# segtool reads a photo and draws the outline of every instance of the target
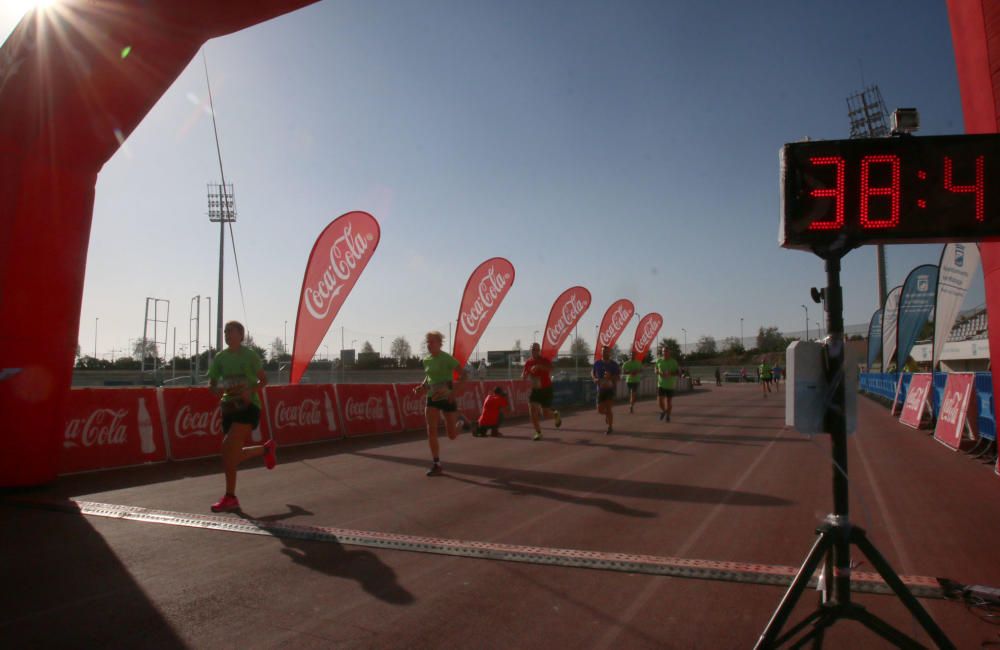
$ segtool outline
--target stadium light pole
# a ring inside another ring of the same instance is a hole
[[[96,361],[97,355],[97,345],[98,329],[98,325],[99,317],[95,317],[95,324],[94,347],[94,357]]]
[[[533,333],[533,343],[537,343],[537,338],[538,330],[535,330]]]
[[[380,336],[380,344],[379,355],[380,359],[381,359],[383,351],[383,342],[384,336]]]
[[[805,337],[807,341],[809,338],[809,328],[808,309],[806,305],[803,304],[801,305],[805,312],[806,332]]]
[[[744,341],[743,328],[743,323],[744,319],[742,316],[740,319],[740,330],[741,334],[740,339],[740,345],[741,349],[745,349]]]
[[[287,348],[287,320],[285,320],[284,323],[284,334],[283,345],[285,349],[284,351],[286,355],[288,353]]]
[[[686,334],[687,336],[687,331],[685,328],[681,328],[683,333],[684,343],[684,353],[686,354],[687,343]]]

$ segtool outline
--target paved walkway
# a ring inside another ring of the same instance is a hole
[[[813,529],[833,507],[827,438],[810,439],[784,428],[784,395],[762,398],[758,386],[727,385],[677,397],[672,423],[659,421],[653,402],[641,402],[633,416],[619,406],[612,437],[592,411],[569,414],[558,432],[549,425],[541,442],[533,442],[526,424],[507,426],[504,438],[443,440],[444,477],[427,478],[428,450],[422,434],[369,438],[281,450],[274,472],[252,464],[239,474],[243,516],[208,513],[223,486],[217,458],[66,478],[43,490],[7,493],[0,500],[0,532],[9,542],[0,612],[0,636],[17,646],[146,647],[743,648],[753,646],[784,590],[764,583],[797,567],[814,541]],[[992,469],[935,443],[927,433],[900,426],[875,402],[859,399],[860,432],[850,440],[852,515],[900,575],[949,578],[964,583],[1000,585],[1000,481]],[[960,649],[1000,640],[997,628],[981,621],[961,603],[923,597],[922,603]],[[929,642],[894,597],[860,592],[855,599],[924,644]],[[840,622],[827,637],[831,647],[884,647],[857,623]],[[817,596],[809,590],[792,621],[813,610]],[[66,499],[73,499],[95,514],[68,513]],[[650,574],[649,566],[667,567],[665,576]]]

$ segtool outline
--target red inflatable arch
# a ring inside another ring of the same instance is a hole
[[[78,333],[84,275],[97,176],[100,169],[190,61],[208,39],[228,34],[313,3],[317,0],[60,0],[55,6],[27,15],[0,49],[0,217],[0,424],[0,487],[40,484],[54,479]]]
[[[966,133],[1000,133],[1000,49],[996,46],[1000,38],[1000,5],[994,0],[948,0],[948,5]],[[981,249],[987,310],[990,359],[1000,359],[1000,243],[983,243]],[[994,397],[1000,396],[1000,367],[994,369],[991,364]]]

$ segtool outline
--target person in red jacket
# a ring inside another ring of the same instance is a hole
[[[477,430],[472,434],[477,437],[486,437],[488,430],[492,436],[501,436],[499,428],[503,420],[503,416],[502,409],[512,410],[506,394],[501,387],[496,387],[493,392],[485,398],[482,408],[482,413],[479,418]]]

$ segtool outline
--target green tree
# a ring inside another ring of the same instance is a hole
[[[726,337],[722,342],[722,349],[725,354],[736,354],[743,353],[745,350],[738,337]]]
[[[782,351],[788,346],[788,340],[781,333],[775,325],[768,327],[760,327],[757,336],[757,349],[761,352],[773,352]]]
[[[670,349],[672,357],[679,360],[681,359],[681,351],[679,343],[676,339],[669,337],[663,337],[657,345],[657,351],[661,350],[664,346]]]
[[[717,354],[717,343],[713,336],[703,336],[697,341],[696,353],[709,356]]]
[[[394,339],[390,345],[390,356],[398,361],[399,365],[402,366],[406,365],[407,361],[412,355],[411,347],[405,337],[401,336]]]
[[[365,340],[361,349],[361,353],[373,353],[375,352],[371,343]]]
[[[592,353],[592,351],[588,343],[583,339],[579,337],[575,337],[571,342],[570,351],[571,355],[577,358],[579,358],[585,361]]]

